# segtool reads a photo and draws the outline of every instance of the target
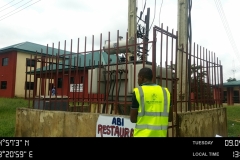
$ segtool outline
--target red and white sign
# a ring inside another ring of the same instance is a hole
[[[122,117],[118,116],[107,116],[99,115],[99,116],[96,127],[96,137],[133,137],[133,135],[134,129],[136,124],[131,122],[129,118]]]

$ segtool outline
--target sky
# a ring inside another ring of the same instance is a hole
[[[0,48],[27,41],[39,44],[52,46],[53,42],[55,47],[60,43],[62,48],[66,39],[67,48],[70,48],[71,39],[74,50],[76,50],[78,38],[80,39],[80,48],[84,46],[85,36],[87,40],[87,50],[91,50],[92,38],[93,34],[95,43],[99,43],[100,33],[105,41],[108,37],[108,33],[111,32],[111,39],[116,38],[119,29],[119,35],[125,38],[128,27],[128,0],[40,0],[0,0]],[[223,83],[230,77],[240,80],[240,55],[239,51],[240,37],[240,23],[239,19],[240,13],[240,0],[192,0],[191,18],[192,24],[192,41],[201,46],[215,53],[223,66]],[[150,9],[150,24],[160,26],[162,22],[165,30],[167,26],[171,30],[177,31],[177,18],[178,0],[156,0],[156,9],[154,13],[155,4],[155,0],[146,0],[146,7]],[[137,13],[138,17],[144,6],[145,0],[137,0],[137,5],[138,9]],[[219,14],[217,5],[215,5],[220,3],[224,14]],[[152,30],[150,30],[150,40],[152,36]],[[94,49],[100,49],[98,46],[94,46]],[[223,15],[225,16],[224,23],[222,21]],[[144,16],[147,13],[145,8]]]

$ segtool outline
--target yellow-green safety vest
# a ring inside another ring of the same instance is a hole
[[[132,90],[136,93],[135,94],[136,98],[139,104],[137,121],[136,124],[134,131],[134,137],[167,137],[168,121],[170,105],[170,94],[167,88],[164,88],[158,85],[153,85],[141,86]]]

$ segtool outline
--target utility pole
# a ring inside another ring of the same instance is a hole
[[[150,28],[149,27],[150,13],[150,8],[147,8],[147,15],[145,17],[146,29],[146,33],[144,37],[144,42],[145,48],[144,46],[145,50],[143,51],[143,55],[141,56],[145,56],[145,60],[147,61],[148,48],[149,30]],[[145,54],[147,55],[144,55]]]
[[[128,0],[128,43],[129,45],[133,45],[135,42],[136,35],[137,29],[137,17],[136,10],[137,12],[136,8],[137,10],[136,4],[136,0]],[[135,51],[135,47],[134,46],[130,46],[132,47],[129,47],[131,53],[127,55],[129,56],[127,57],[129,61],[129,57],[133,55]],[[134,58],[136,58],[135,56]]]
[[[189,92],[188,79],[188,71],[186,66],[188,66],[187,55],[185,52],[187,51],[188,36],[188,0],[178,0],[178,23],[177,21],[178,29],[178,49],[181,48],[183,44],[184,52],[179,50],[178,50],[177,57],[177,74],[178,78],[177,89],[177,98],[178,102],[181,101],[181,100],[186,102],[186,103],[182,103],[182,109],[183,113],[185,110],[186,112],[187,102],[189,99]],[[181,108],[179,104],[177,105],[177,109],[179,112]],[[182,87],[181,85],[182,83]],[[181,92],[182,90],[182,94]]]

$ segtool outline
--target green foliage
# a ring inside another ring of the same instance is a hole
[[[13,137],[15,132],[16,111],[17,108],[27,107],[29,106],[29,102],[27,100],[20,98],[0,98],[0,137]]]
[[[200,65],[191,65],[191,92],[194,93],[194,99],[195,99],[197,103],[201,103],[205,104],[212,105],[214,104],[213,95],[213,90],[208,81],[208,74],[206,68]]]
[[[228,80],[227,78],[227,82],[236,81],[236,78],[232,78],[230,76]]]
[[[228,132],[228,136],[231,137],[236,137],[240,135],[240,106],[235,105],[233,106],[227,106],[227,118]]]

